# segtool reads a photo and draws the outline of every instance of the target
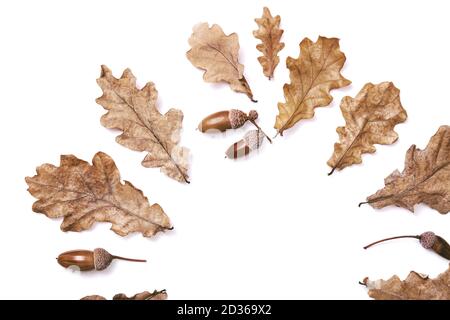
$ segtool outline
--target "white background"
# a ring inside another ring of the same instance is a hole
[[[394,207],[376,211],[367,205],[359,209],[356,204],[383,186],[383,179],[396,168],[403,169],[404,153],[412,143],[423,149],[441,124],[449,124],[448,81],[450,62],[448,2],[444,1],[226,1],[2,1],[0,5],[0,90],[2,151],[1,164],[1,229],[0,298],[77,299],[89,294],[100,294],[110,298],[117,292],[131,293],[166,288],[171,299],[267,298],[310,299],[314,298],[367,299],[366,290],[357,283],[366,276],[387,278],[394,274],[404,277],[413,269],[434,277],[447,268],[448,261],[422,248],[415,239],[400,240],[364,251],[362,245],[385,236],[418,234],[429,229],[450,240],[450,218],[422,205],[416,206],[416,214]],[[176,230],[147,239],[137,234],[122,238],[110,231],[108,224],[97,225],[91,230],[80,233],[60,232],[60,222],[32,212],[33,197],[28,193],[24,177],[35,175],[35,167],[43,163],[58,164],[60,154],[72,154],[89,161],[100,149],[113,157],[123,177],[144,191],[152,203],[159,203],[172,220]],[[257,109],[260,115],[259,124],[272,136],[278,101],[284,101],[282,86],[289,78],[284,59],[299,54],[298,44],[306,36],[316,41],[318,35],[341,38],[341,48],[348,58],[342,74],[353,82],[351,86],[332,92],[334,99],[329,107],[317,109],[315,118],[299,124],[246,160],[234,162],[224,158],[224,150],[252,127],[249,123],[243,129],[217,136],[206,136],[195,130],[199,121],[210,113],[230,108]],[[101,63],[109,66],[118,77],[126,67],[131,68],[142,87],[147,81],[154,81],[160,94],[159,107],[164,113],[171,107],[178,107],[185,113],[181,143],[191,149],[191,185],[183,185],[161,174],[158,169],[147,169],[139,165],[145,154],[131,151],[117,144],[114,139],[117,133],[100,126],[99,119],[105,110],[94,102],[101,92],[95,81],[99,75]],[[355,96],[365,82],[393,81],[401,91],[401,100],[409,116],[407,122],[397,126],[399,141],[391,146],[377,146],[376,154],[363,156],[363,164],[350,167],[329,177],[327,163],[337,139],[336,127],[345,124],[338,106],[344,95]],[[220,24],[227,34],[237,31],[241,47],[240,60],[245,66],[245,75],[259,103],[253,105],[244,94],[234,93],[227,85],[203,83],[202,74],[185,57],[193,24],[207,22]],[[254,18],[261,16],[263,5],[268,5],[273,14],[281,14],[285,46],[273,82],[264,77],[257,59]],[[90,249],[102,247],[115,254],[148,259],[147,265],[116,261],[106,272],[78,274],[61,268],[54,259],[59,253],[72,249]]]

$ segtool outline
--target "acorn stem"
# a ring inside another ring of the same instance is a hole
[[[416,235],[406,235],[402,236],[399,236],[387,238],[380,240],[379,240],[368,245],[363,248],[366,249],[370,248],[370,247],[383,242],[396,239],[407,238],[411,238],[420,239],[420,236]]]
[[[113,259],[117,259],[122,260],[134,262],[147,262],[147,260],[138,259],[134,259],[128,258],[117,256],[112,256]]]
[[[256,128],[262,132],[271,144],[272,144],[272,141],[264,131],[257,125],[255,121],[251,120],[251,122]]]

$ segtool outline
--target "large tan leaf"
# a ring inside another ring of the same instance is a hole
[[[278,103],[279,115],[276,117],[275,128],[281,136],[285,130],[290,128],[303,119],[311,119],[314,115],[314,109],[317,107],[326,106],[331,103],[332,97],[329,92],[331,90],[349,85],[351,82],[343,77],[340,73],[346,59],[345,55],[340,51],[339,44],[339,40],[335,38],[328,38],[320,36],[314,44],[310,39],[306,38],[300,43],[300,56],[296,59],[288,57],[286,61],[286,65],[290,72],[291,83],[283,86],[286,103]]]
[[[102,66],[101,75],[97,82],[104,94],[95,101],[109,111],[101,117],[101,124],[107,128],[118,129],[124,132],[115,138],[118,143],[132,150],[149,152],[141,163],[146,167],[160,167],[162,172],[175,180],[188,183],[188,149],[178,146],[183,117],[182,111],[175,109],[170,109],[164,116],[159,112],[156,106],[158,93],[153,83],[149,82],[141,89],[136,88],[136,79],[128,68],[124,71],[120,79],[115,78],[106,66]]]
[[[49,164],[43,164],[37,168],[37,175],[25,178],[29,187],[28,191],[38,200],[33,204],[33,211],[44,214],[50,218],[64,218],[60,228],[64,231],[81,231],[89,229],[96,222],[108,222],[112,224],[111,230],[123,237],[132,232],[140,232],[146,237],[150,237],[160,231],[171,229],[169,218],[158,204],[150,205],[147,198],[143,195],[142,191],[136,188],[128,181],[121,182],[119,172],[112,158],[99,151],[92,160],[92,165],[72,155],[61,155],[60,167]]]
[[[133,296],[129,297],[122,293],[118,294],[115,295],[112,300],[165,300],[167,299],[167,295],[166,290],[156,291],[156,290],[151,293],[147,291],[145,291],[141,293],[136,294]],[[89,296],[84,297],[80,300],[106,300],[106,298],[102,296],[98,295],[91,295]]]
[[[262,43],[256,46],[257,50],[263,53],[263,56],[258,57],[258,60],[262,66],[264,75],[270,79],[272,78],[275,69],[279,62],[278,53],[286,46],[280,40],[284,30],[279,28],[281,19],[279,15],[272,17],[270,10],[264,6],[262,18],[254,19],[260,29],[253,31],[254,38],[260,39]]]
[[[337,130],[341,142],[334,145],[334,152],[328,163],[332,170],[330,174],[336,169],[340,170],[353,164],[358,164],[362,162],[361,155],[364,153],[374,153],[376,149],[373,144],[392,144],[398,139],[398,135],[394,130],[395,125],[404,122],[407,117],[407,113],[403,108],[400,101],[399,90],[390,82],[384,82],[377,85],[370,83],[365,85],[355,98],[345,97],[342,99],[340,107],[346,123],[346,127],[338,127]]]
[[[364,279],[363,283],[369,290],[368,292],[369,296],[377,300],[450,300],[450,266],[445,272],[441,274],[435,279],[431,279],[416,272],[412,271],[404,281],[401,281],[399,277],[396,275],[387,280],[382,280],[370,281],[368,278]]]
[[[234,91],[244,93],[254,102],[252,92],[243,74],[244,66],[238,62],[239,54],[239,47],[238,36],[235,32],[227,36],[223,31],[219,25],[215,24],[209,27],[207,23],[202,23],[197,25],[193,28],[193,32],[189,40],[191,48],[186,55],[190,62],[196,67],[205,70],[203,78],[206,82],[227,82]]]
[[[406,153],[405,168],[401,174],[397,169],[385,179],[385,187],[367,198],[367,202],[360,203],[368,203],[375,208],[382,208],[390,205],[394,205],[405,208],[413,212],[414,210],[414,205],[422,202],[444,214],[450,212],[450,126],[441,126],[437,132],[430,140],[425,150],[418,149],[413,144]]]

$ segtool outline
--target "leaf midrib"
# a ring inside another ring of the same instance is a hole
[[[410,185],[409,187],[405,189],[401,192],[397,194],[392,194],[385,196],[381,196],[368,201],[368,203],[373,203],[392,198],[400,198],[404,195],[416,188],[430,179],[441,170],[445,169],[449,164],[450,166],[450,161],[446,162],[444,162],[444,163],[433,170],[430,175],[425,176],[422,180],[415,184]]]
[[[335,44],[331,45],[326,57],[319,71],[311,82],[309,87],[306,92],[303,96],[300,102],[296,105],[295,110],[292,114],[284,124],[278,131],[278,132],[282,133],[288,125],[289,125],[297,111],[303,103],[305,99],[308,95],[312,88],[317,86],[315,82],[323,70],[327,62],[333,48]],[[297,64],[295,64],[295,68],[298,70],[299,74],[300,81],[303,85],[303,81],[301,78],[301,73]],[[311,65],[312,65],[312,60],[310,50],[307,52],[309,53]],[[342,59],[343,57],[338,58],[333,64]]]
[[[228,58],[223,52],[214,46],[208,43],[206,43],[200,42],[204,45],[205,45],[221,54],[225,59],[235,70],[239,75],[239,71],[236,65],[229,59]]]
[[[134,106],[131,104],[124,98],[112,87],[112,91],[132,110],[144,127],[145,128],[154,136],[157,142],[162,148],[165,152],[172,163],[176,168],[179,173],[185,181],[186,183],[190,183],[189,182],[186,176],[179,166],[172,157],[168,150],[167,149],[162,142],[158,135],[147,124],[142,118],[139,113],[135,110]]]
[[[345,150],[342,154],[338,161],[336,163],[332,168],[334,170],[339,167],[340,164],[345,157],[349,150],[351,150],[353,146],[355,143],[364,132],[365,127],[366,128],[367,124],[371,123],[380,122],[379,120],[372,121],[366,118],[358,133],[355,137],[351,143]],[[399,97],[399,92],[395,97],[384,105],[388,105],[393,102]],[[371,108],[377,108],[381,105],[382,101],[380,98],[380,102],[375,106]],[[385,119],[383,119],[382,121],[387,121],[391,119],[383,120]]]
[[[46,187],[57,189],[58,192],[62,191],[65,192],[70,192],[78,194],[83,196],[75,199],[67,200],[70,201],[76,201],[86,197],[93,197],[96,202],[101,201],[106,203],[110,206],[118,209],[136,218],[157,226],[163,229],[167,229],[167,228],[159,224],[144,218],[127,209],[126,209],[119,205],[110,201],[104,199],[98,198],[94,193],[84,192],[76,190],[58,186],[41,183],[32,181],[31,183],[41,186]],[[111,192],[110,194],[114,199],[114,196]],[[110,191],[110,186],[108,182],[109,189]],[[83,218],[87,213],[82,216]],[[94,209],[98,210],[99,208]]]

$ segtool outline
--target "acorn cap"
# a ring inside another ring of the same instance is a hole
[[[433,248],[433,246],[435,243],[437,238],[434,232],[429,231],[421,234],[419,239],[420,243],[424,248],[429,249]]]
[[[228,114],[230,124],[232,129],[235,129],[241,127],[248,119],[247,114],[239,110],[235,109],[231,109],[229,112],[229,116]]]
[[[262,144],[264,139],[264,134],[260,131],[262,130],[252,130],[247,132],[244,136],[243,140],[244,140],[246,145],[252,150],[255,150],[259,148]]]
[[[94,262],[95,270],[100,271],[106,269],[110,264],[114,258],[111,254],[104,249],[100,248],[96,248],[93,252],[94,252]]]

